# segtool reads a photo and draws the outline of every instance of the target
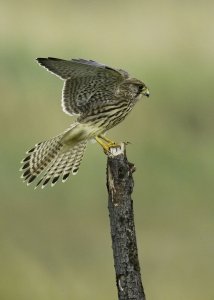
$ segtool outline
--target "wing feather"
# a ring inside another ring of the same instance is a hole
[[[79,59],[65,60],[49,57],[47,58],[37,58],[37,61],[50,72],[56,75],[65,81],[62,94],[62,103],[63,111],[72,115],[78,114],[79,115],[85,111],[86,105],[88,109],[88,103],[96,101],[111,101],[113,97],[118,84],[129,76],[126,71],[114,69],[105,65],[92,60]]]

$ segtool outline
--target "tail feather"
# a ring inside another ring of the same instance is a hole
[[[24,179],[24,181],[28,180],[28,183],[31,183],[45,168],[51,161],[55,158],[62,147],[62,145],[60,142],[62,135],[60,135],[50,140],[36,144],[34,148],[31,149],[26,153],[29,154],[22,162],[24,164],[21,169],[21,170],[25,170],[22,176]]]
[[[83,156],[87,143],[88,142],[83,142],[79,144],[79,146],[74,149],[74,153],[73,155],[65,166],[63,170],[63,175],[62,173],[63,178],[62,181],[65,182],[70,174],[71,170],[73,175],[76,175],[79,169],[80,164],[82,160]],[[72,158],[75,157],[75,159]]]
[[[50,181],[52,186],[59,180],[60,176],[63,182],[65,182],[69,176],[72,171],[73,176],[77,173],[87,144],[87,139],[80,141],[75,144],[68,147],[62,143],[62,139],[65,133],[60,135],[47,141],[45,141],[35,145],[35,147],[29,150],[26,157],[22,162],[23,165],[21,169],[23,171],[22,178],[29,184],[33,182],[36,179],[40,177],[40,179],[36,185],[37,188],[40,184],[44,188]]]
[[[87,144],[87,141],[84,141],[80,142],[68,151],[57,156],[40,180],[40,182],[38,182],[37,186],[41,184],[43,189],[45,187],[47,183],[51,181],[51,185],[54,186],[61,176],[63,182],[65,182],[72,171],[73,176],[77,173],[80,164]]]

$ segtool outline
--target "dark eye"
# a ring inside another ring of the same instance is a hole
[[[138,92],[141,93],[143,89],[143,84],[139,84],[141,85],[138,85]]]
[[[141,94],[144,86],[142,85],[144,84],[140,84],[138,85],[137,86],[137,95]]]

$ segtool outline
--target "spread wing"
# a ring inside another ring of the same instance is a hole
[[[100,102],[107,102],[112,100],[116,89],[120,83],[130,76],[126,71],[114,69],[107,66],[91,60],[78,59],[66,60],[48,57],[50,58],[37,58],[37,62],[48,70],[59,77],[64,80],[64,84],[62,96],[62,105],[64,112],[72,115],[84,113],[89,103]]]

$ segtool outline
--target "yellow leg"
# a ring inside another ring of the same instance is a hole
[[[105,136],[103,135],[101,135],[98,137],[105,141],[109,144],[115,145],[116,143],[111,140]]]
[[[110,148],[116,148],[120,147],[120,145],[115,143],[115,142],[112,141],[105,137],[101,136],[96,136],[95,138],[97,142],[101,145],[105,153],[109,153],[110,152]]]

